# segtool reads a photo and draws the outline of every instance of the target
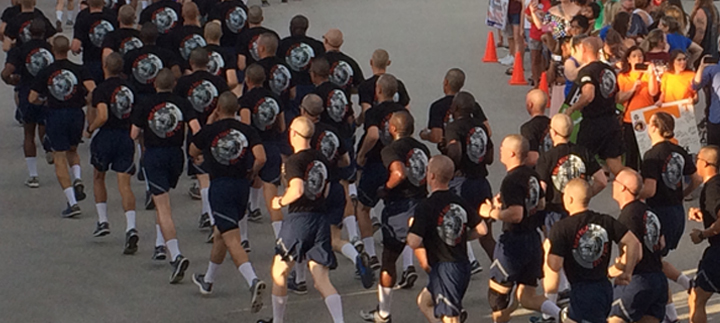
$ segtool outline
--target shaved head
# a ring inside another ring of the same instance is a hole
[[[599,51],[603,46],[603,41],[598,37],[592,36],[586,38],[581,41],[581,45],[585,48],[586,51],[591,52],[597,55]]]
[[[406,111],[400,111],[393,113],[390,119],[390,126],[395,128],[400,137],[407,137],[412,135],[414,131],[414,119],[410,113]]]
[[[302,15],[295,15],[291,20],[290,25],[290,29],[291,35],[296,36],[300,35],[305,35],[307,30],[309,27],[309,22],[308,18]]]
[[[248,82],[249,83],[255,86],[261,85],[265,82],[266,78],[265,72],[262,66],[256,63],[252,63],[245,71],[245,77]]]
[[[228,115],[235,115],[239,110],[239,106],[237,98],[233,92],[229,91],[224,91],[218,98],[217,107],[223,114]]]
[[[309,71],[310,73],[314,73],[318,78],[324,79],[328,78],[330,74],[330,65],[328,61],[325,57],[319,57],[313,59]]]
[[[209,55],[207,50],[203,48],[195,48],[191,53],[189,57],[189,62],[193,67],[200,68],[207,68],[209,61]]]
[[[454,108],[457,115],[465,117],[471,116],[476,103],[474,96],[468,92],[463,91],[456,94],[451,104]]]
[[[455,169],[453,161],[448,157],[444,155],[435,155],[429,160],[427,168],[428,175],[433,174],[436,176],[438,181],[443,184],[448,184],[454,176]]]
[[[575,178],[566,183],[564,194],[570,197],[575,201],[579,201],[582,206],[587,207],[589,203],[592,196],[592,192],[591,188],[589,184],[586,180],[579,178]]]
[[[89,7],[93,8],[94,9],[102,8],[104,5],[104,1],[102,0],[88,0],[87,2]]]
[[[379,69],[385,69],[388,65],[390,61],[389,59],[389,55],[387,51],[383,49],[378,49],[373,52],[372,59],[373,66]]]
[[[274,54],[277,50],[279,40],[278,39],[273,33],[262,33],[258,38],[258,46],[262,46],[265,47],[267,53],[272,54]]]
[[[518,134],[512,134],[504,138],[502,142],[502,146],[504,149],[508,149],[513,152],[522,160],[526,158],[529,151],[529,143],[527,139]]]
[[[69,40],[65,36],[59,35],[61,36],[58,36],[53,39],[52,48],[53,54],[58,55],[66,55],[69,49]]]
[[[204,38],[209,42],[218,42],[222,35],[222,31],[221,24],[215,21],[210,21],[212,22],[208,22],[205,26],[204,33]]]
[[[303,116],[299,116],[294,119],[291,124],[290,128],[299,134],[302,138],[310,139],[313,135],[315,130],[314,127],[314,123],[308,118]]]
[[[167,68],[162,68],[158,74],[155,80],[155,87],[160,90],[167,91],[172,91],[176,81],[174,74],[171,70]]]
[[[319,95],[312,93],[306,95],[303,99],[301,103],[301,108],[307,112],[310,116],[315,117],[319,116],[324,110],[322,98]]]
[[[115,76],[119,75],[122,71],[123,67],[123,56],[116,52],[113,52],[105,58],[103,63],[106,69],[110,74],[110,75]]]
[[[330,47],[338,48],[344,43],[343,34],[339,29],[332,28],[334,29],[327,30],[329,31],[324,35],[324,38],[328,45],[332,46]]]
[[[626,189],[626,191],[634,197],[638,196],[642,188],[643,180],[639,173],[630,168],[624,168],[616,175],[615,180],[619,184]]]
[[[188,1],[189,2],[185,2],[182,6],[182,16],[184,20],[194,21],[198,19],[199,14],[199,10],[197,6],[194,2]]]
[[[263,20],[263,12],[261,7],[256,5],[255,5],[248,7],[248,23],[253,24],[260,24]]]
[[[537,89],[533,89],[527,93],[526,98],[526,106],[528,113],[532,114],[543,113],[547,105],[548,99],[546,94],[541,90]]]
[[[703,159],[704,160],[708,163],[713,165],[717,168],[720,149],[719,147],[714,145],[710,145],[702,148],[699,152],[698,157]]]
[[[465,74],[461,69],[457,68],[452,68],[445,74],[445,79],[450,90],[456,93],[460,91],[464,85],[465,79],[466,78]]]
[[[386,99],[392,98],[398,90],[398,83],[396,78],[391,74],[385,74],[381,75],[376,82],[376,87],[380,88],[382,92]]]
[[[551,120],[550,127],[559,135],[564,138],[569,138],[572,132],[573,128],[573,122],[571,118],[567,115],[563,113],[557,113]]]
[[[118,14],[118,19],[121,24],[130,26],[134,24],[135,20],[135,9],[130,5],[124,5],[120,7]]]

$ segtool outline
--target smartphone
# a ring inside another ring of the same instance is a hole
[[[718,64],[719,58],[707,57],[703,59],[703,63],[708,64]]]
[[[638,63],[636,64],[635,65],[635,69],[643,71],[648,69],[648,64],[642,63]]]

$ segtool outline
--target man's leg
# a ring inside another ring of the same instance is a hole
[[[356,215],[356,206],[357,200],[352,198],[352,194],[350,191],[350,185],[355,185],[350,183],[346,180],[340,180],[341,184],[345,190],[346,196],[346,203],[344,211],[344,215],[343,224],[346,229],[348,236],[348,240],[360,251],[364,250],[364,247],[362,241],[358,235],[358,227]]]
[[[337,323],[344,322],[341,298],[337,291],[332,284],[329,278],[329,268],[319,264],[312,260],[311,259],[308,263],[310,271],[314,281],[314,287],[318,290],[325,300],[326,306],[331,315],[333,322]]]
[[[201,221],[205,216],[209,217],[212,213],[209,199],[209,195],[210,179],[208,174],[198,174],[196,175],[199,185],[200,189],[201,201],[202,206],[201,209]]]
[[[357,210],[357,221],[360,233],[366,253],[372,258],[377,258],[375,247],[375,244],[373,236],[373,231],[372,222],[370,218],[370,212],[372,208],[361,203],[360,204]]]
[[[513,283],[501,284],[490,278],[489,283],[489,289],[488,301],[490,302],[490,306],[492,310],[492,318],[494,323],[502,323],[509,322],[511,317],[510,315],[517,309],[518,305],[517,289],[513,288]]]
[[[171,255],[171,261],[175,261],[176,257],[181,256],[176,235],[176,231],[172,217],[172,214],[169,195],[168,193],[161,193],[163,194],[153,195],[153,199],[156,206],[157,222],[159,225],[167,246]]]
[[[128,173],[117,173],[118,188],[121,196],[123,209],[125,213],[126,217],[126,232],[136,228],[135,217],[136,203],[134,194],[131,188],[131,181],[132,175]]]
[[[276,210],[272,208],[272,199],[277,195],[278,191],[278,187],[276,184],[264,182],[263,185],[263,193],[265,198],[266,206],[269,211],[272,223],[272,226],[275,237],[277,239],[282,226],[283,216],[282,210]]]
[[[24,123],[23,127],[24,129],[24,140],[23,144],[25,159],[28,170],[29,176],[31,179],[35,177],[37,181],[38,174],[37,167],[35,136],[35,132],[38,124],[32,123]],[[33,184],[32,185],[28,179],[27,185],[34,188],[39,186],[39,183]]]
[[[75,5],[74,0],[67,0],[67,23],[69,26],[73,24],[74,18],[74,13]]]
[[[494,253],[496,242],[493,236],[492,226],[492,222],[486,222],[487,226],[487,234],[479,238],[479,243],[486,253],[489,259],[494,259]]]
[[[251,312],[255,313],[259,312],[263,305],[262,294],[266,288],[265,282],[259,280],[250,262],[247,254],[241,244],[241,237],[238,229],[233,229],[222,233],[222,241],[229,252],[232,259],[237,269],[246,281],[251,293]]]
[[[208,295],[212,293],[212,286],[214,282],[215,273],[224,260],[227,252],[227,248],[223,237],[215,226],[212,228],[214,237],[208,266],[205,274],[194,274],[192,278],[194,284],[198,286],[201,294]]]
[[[67,151],[57,151],[53,152],[55,163],[54,162],[56,176],[61,187],[65,193],[67,200],[69,205],[72,206],[77,204],[72,186],[68,169]]]
[[[431,294],[426,287],[418,295],[416,300],[419,308],[428,321],[430,323],[438,323],[438,319],[434,315],[434,302]]]
[[[98,215],[97,227],[93,235],[96,237],[104,236],[110,233],[107,215],[107,191],[105,181],[106,172],[98,171],[95,167],[93,170],[93,188],[94,198]]]
[[[67,151],[68,164],[72,171],[72,183],[75,193],[77,200],[80,201],[84,200],[86,196],[84,192],[84,185],[82,179],[81,168],[80,163],[80,159],[79,155],[77,151],[77,146],[73,146]]]
[[[541,312],[554,318],[559,321],[559,314],[561,309],[552,301],[549,300],[542,295],[537,293],[535,287],[520,284],[518,287],[518,293],[521,305],[526,309],[529,309]]]
[[[56,14],[56,21],[62,23],[63,17],[63,13],[65,6],[65,0],[56,0],[56,8],[55,6]]]
[[[284,315],[287,302],[287,277],[295,262],[285,262],[280,255],[275,255],[271,271],[273,281],[272,294],[273,323],[284,323]]]
[[[707,323],[707,319],[706,306],[708,301],[713,294],[698,286],[692,289],[688,301],[689,307],[689,311],[690,323]]]
[[[382,267],[381,271],[378,295],[379,297],[379,302],[378,311],[381,317],[385,318],[389,318],[391,314],[392,296],[392,289],[396,282],[397,274],[395,263],[400,254],[386,247],[383,248]]]

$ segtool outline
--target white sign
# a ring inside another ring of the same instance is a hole
[[[673,116],[675,120],[674,137],[672,141],[682,147],[690,154],[696,154],[701,147],[698,129],[692,99],[683,100],[666,103],[661,106],[652,106],[636,110],[631,112],[632,122],[641,157],[653,146],[648,132],[648,123],[652,115],[658,112],[665,112]]]
[[[509,0],[489,0],[489,3],[486,20],[486,24],[490,27],[499,28],[497,29],[503,30],[505,27],[509,2]]]

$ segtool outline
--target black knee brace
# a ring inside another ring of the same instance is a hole
[[[511,303],[514,284],[512,282],[500,283],[491,278],[489,285],[487,298],[490,306],[493,312],[501,311],[508,308]]]

